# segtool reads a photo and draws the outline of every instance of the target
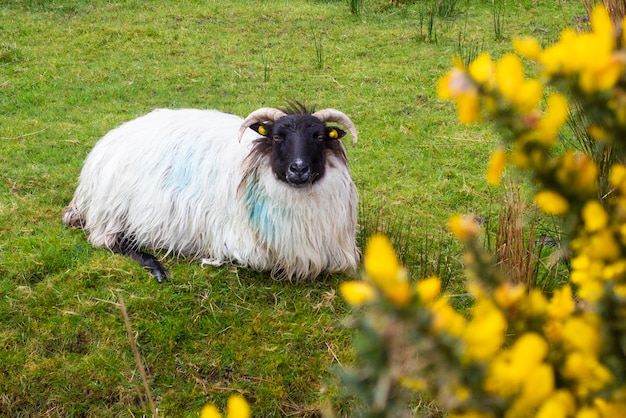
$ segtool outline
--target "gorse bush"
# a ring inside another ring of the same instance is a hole
[[[567,28],[556,43],[543,49],[537,40],[531,37],[512,41],[517,54],[509,53],[495,62],[484,52],[466,66],[460,60],[438,83],[439,98],[455,101],[460,122],[468,124],[488,120],[503,128],[503,144],[492,153],[486,181],[497,185],[507,163],[529,174],[536,190],[533,201],[541,212],[562,218],[571,258],[570,280],[548,295],[504,274],[497,264],[497,258],[481,246],[479,225],[472,216],[454,215],[448,223],[452,234],[466,246],[467,289],[475,301],[467,314],[455,310],[447,296],[441,294],[439,277],[429,277],[412,286],[387,237],[374,235],[365,247],[363,280],[343,282],[340,289],[346,300],[356,307],[352,325],[359,330],[356,365],[344,378],[349,388],[361,396],[364,406],[362,416],[408,416],[416,395],[435,398],[450,417],[626,417],[626,168],[623,164],[626,134],[626,37],[618,33],[605,7],[597,6],[591,14],[591,32],[579,33]],[[583,115],[585,131],[598,147],[611,147],[615,157],[607,172],[607,193],[599,193],[600,170],[592,154],[567,149],[558,137],[566,127],[570,108],[574,105]],[[522,59],[532,60],[539,66],[539,78],[525,77]]]

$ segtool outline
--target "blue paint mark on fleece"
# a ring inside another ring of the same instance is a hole
[[[259,234],[262,242],[275,241],[278,236],[275,223],[273,221],[272,213],[275,209],[267,196],[263,194],[257,182],[252,179],[247,182],[244,199],[245,207],[248,208],[250,222],[252,226]]]
[[[172,164],[167,173],[165,181],[166,186],[171,189],[176,193],[180,193],[182,191],[191,183],[197,162],[195,161],[191,152],[189,152],[183,157],[177,155],[173,160]]]

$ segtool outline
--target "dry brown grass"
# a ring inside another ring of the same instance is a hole
[[[520,192],[518,186],[512,186],[508,190],[500,208],[496,236],[496,254],[501,268],[506,277],[514,283],[522,283],[530,287],[534,284],[539,256],[536,252],[535,239],[536,226],[534,221],[525,227],[524,213],[526,212],[526,206],[524,200],[520,198]]]
[[[581,0],[584,6],[588,13],[590,13],[592,8],[597,4],[603,3],[607,9],[611,18],[616,26],[621,29],[621,23],[622,19],[626,14],[626,0]]]

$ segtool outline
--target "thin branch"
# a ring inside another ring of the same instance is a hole
[[[145,392],[149,402],[150,407],[152,411],[153,417],[157,418],[158,415],[147,380],[147,374],[141,358],[141,356],[135,342],[132,331],[124,300],[118,291],[117,295],[121,312],[123,317],[132,351],[141,376]]]

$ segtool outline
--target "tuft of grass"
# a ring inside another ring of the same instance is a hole
[[[351,14],[358,18],[359,17],[360,17],[363,6],[363,0],[347,0],[349,8]]]
[[[495,234],[494,254],[496,255],[501,272],[513,282],[524,284],[528,289],[539,288],[546,292],[550,292],[561,284],[567,276],[567,255],[563,253],[560,235],[560,225],[551,220],[542,222],[536,210],[528,207],[518,185],[513,184],[507,187],[507,192],[499,205],[498,216]]]
[[[408,212],[401,215],[395,215],[387,209],[384,199],[366,198],[361,201],[359,213],[359,229],[357,240],[360,248],[364,248],[368,238],[375,234],[384,234],[389,238],[393,245],[400,262],[408,269],[409,275],[414,280],[435,275],[442,279],[442,288],[447,288],[454,280],[463,274],[462,266],[457,257],[460,251],[458,245],[447,233],[420,225],[420,219]]]
[[[318,70],[324,69],[324,52],[322,38],[322,32],[316,32],[312,26],[311,30],[315,51],[315,65]]]
[[[2,42],[0,45],[0,64],[5,63],[5,64],[16,63],[21,59],[21,55],[20,51],[15,43],[8,43]]]
[[[498,41],[504,39],[504,12],[505,4],[504,0],[492,0],[492,20],[495,40]]]

